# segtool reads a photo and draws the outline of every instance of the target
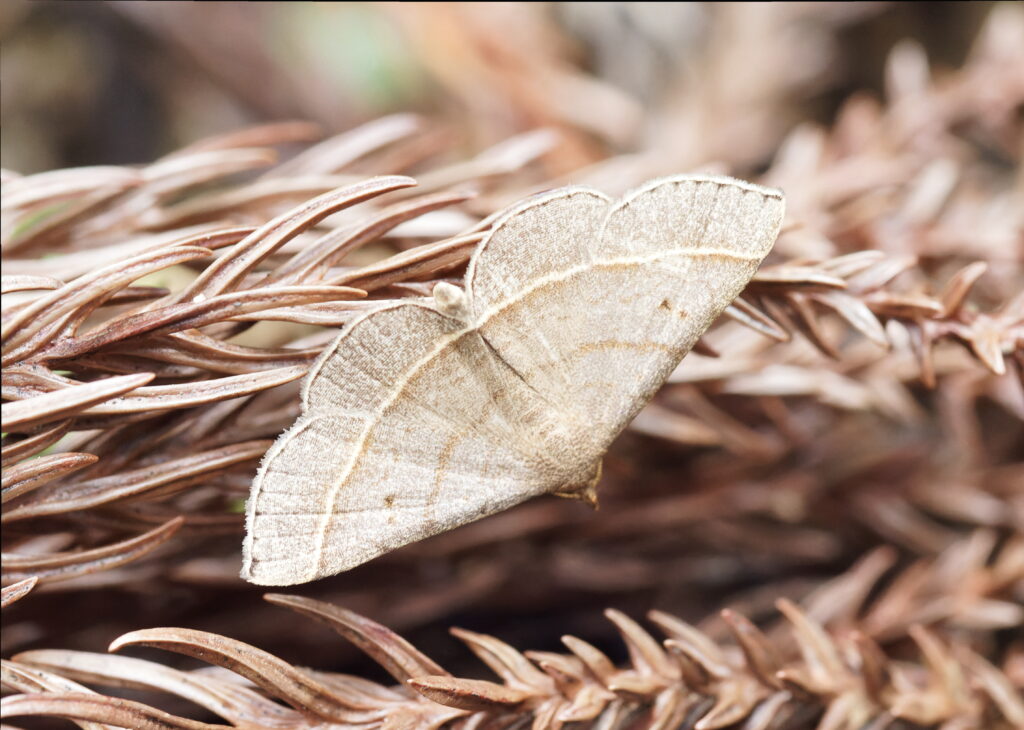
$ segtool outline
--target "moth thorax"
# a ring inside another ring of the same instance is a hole
[[[469,320],[469,311],[468,300],[464,290],[447,282],[439,282],[432,290],[435,306],[438,311],[446,316],[465,321]]]

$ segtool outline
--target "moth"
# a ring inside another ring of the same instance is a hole
[[[571,187],[529,198],[499,217],[470,260],[462,287],[439,282],[428,299],[405,301],[373,310],[349,323],[315,363],[302,386],[302,416],[268,451],[253,483],[247,508],[242,577],[260,585],[292,585],[339,573],[396,548],[492,514],[539,495],[552,494],[594,501],[604,453],[728,304],[742,291],[776,240],[785,210],[781,192],[727,177],[680,175],[651,181],[615,202],[591,188]]]

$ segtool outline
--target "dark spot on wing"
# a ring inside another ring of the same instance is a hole
[[[675,309],[667,299],[663,299],[661,303],[659,304],[659,308],[667,311],[674,312],[681,318],[685,319],[688,315],[686,311],[682,309]]]

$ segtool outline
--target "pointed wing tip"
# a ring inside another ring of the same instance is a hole
[[[290,579],[286,576],[277,575],[278,571],[266,571],[265,564],[253,557],[253,535],[247,531],[243,544],[243,563],[239,575],[245,581],[255,585],[266,586],[280,586],[295,585],[304,581]]]
[[[295,560],[263,560],[253,557],[251,543],[248,535],[243,547],[243,563],[238,576],[245,581],[258,586],[294,586],[304,584],[346,572],[378,556],[381,552],[370,555],[361,555],[356,559],[351,559],[312,570],[310,564]]]
[[[297,580],[287,575],[268,574],[267,571],[259,569],[258,564],[254,565],[249,561],[245,561],[239,575],[245,581],[258,586],[289,586],[302,584],[309,581],[300,579]]]

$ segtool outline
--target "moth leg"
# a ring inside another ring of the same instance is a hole
[[[596,488],[602,476],[602,461],[598,459],[593,469],[590,479],[581,485],[568,485],[552,493],[556,496],[569,499],[573,499],[581,501],[590,506],[595,510],[599,509],[599,502]]]

